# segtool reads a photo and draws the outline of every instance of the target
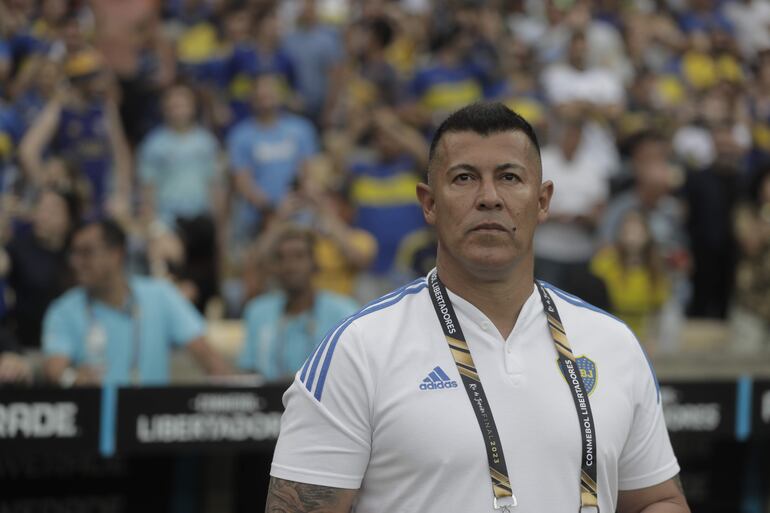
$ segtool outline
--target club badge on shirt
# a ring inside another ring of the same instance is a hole
[[[590,396],[595,389],[598,377],[598,371],[595,362],[586,356],[583,355],[576,358],[577,367],[580,373],[586,391]],[[560,364],[560,359],[556,360],[558,367]]]

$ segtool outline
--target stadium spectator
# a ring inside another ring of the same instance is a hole
[[[43,316],[50,303],[73,283],[68,269],[66,252],[71,232],[79,219],[79,212],[76,198],[71,194],[59,192],[53,189],[45,189],[40,194],[32,215],[31,225],[26,230],[21,226],[0,254],[4,254],[7,264],[0,269],[0,276],[5,277],[15,299],[4,323],[16,340],[26,348],[40,348]]]
[[[228,136],[227,145],[231,170],[234,176],[235,187],[240,203],[235,213],[234,229],[239,238],[250,238],[257,234],[265,216],[277,207],[284,199],[309,159],[318,151],[317,134],[311,123],[303,117],[281,111],[280,87],[278,79],[273,75],[262,75],[255,80],[252,100],[253,116],[234,127]]]
[[[157,219],[169,228],[177,231],[185,245],[184,251],[186,271],[197,289],[194,302],[201,311],[210,298],[217,293],[217,245],[225,224],[224,197],[220,165],[220,146],[214,135],[196,121],[196,99],[193,91],[185,85],[176,85],[166,90],[163,100],[164,124],[149,134],[140,148],[138,162],[146,219]]]
[[[670,287],[656,243],[647,220],[641,210],[627,210],[621,219],[611,244],[598,252],[591,261],[591,271],[603,281],[607,289],[610,305],[610,312],[616,315],[626,323],[640,340],[646,343],[649,349],[655,346],[653,338],[658,335],[653,322],[667,300],[670,293]]]
[[[366,134],[372,153],[359,152],[349,165],[349,179],[350,200],[355,210],[354,226],[366,231],[375,237],[378,249],[377,256],[368,271],[359,281],[359,297],[368,300],[379,296],[394,285],[394,261],[400,244],[407,235],[426,226],[414,192],[425,168],[428,151],[427,144],[421,134],[400,120],[391,109],[381,108],[372,114]]]
[[[750,198],[737,207],[734,220],[734,228],[739,250],[735,288],[735,301],[730,315],[731,339],[733,349],[738,352],[750,354],[761,354],[770,350],[770,167],[766,164],[755,173],[749,188]]]
[[[302,111],[302,98],[296,95],[297,81],[297,71],[293,59],[281,45],[281,31],[275,10],[270,8],[257,15],[252,33],[249,29],[249,39],[234,46],[225,65],[225,71],[230,104],[233,114],[233,122],[237,123],[249,117],[251,112],[249,101],[253,88],[253,81],[257,76],[267,74],[273,75],[277,80],[282,104],[297,112]],[[239,12],[239,16],[248,16],[248,12]]]
[[[316,122],[320,122],[328,113],[324,111],[329,108],[327,99],[329,92],[342,86],[339,74],[343,55],[343,44],[337,28],[319,21],[315,0],[301,0],[295,27],[283,38],[283,48],[295,64],[296,74],[296,86],[302,102],[303,113]]]
[[[79,285],[53,302],[46,313],[43,328],[44,374],[48,381],[64,386],[106,384],[166,384],[169,380],[169,361],[172,347],[185,347],[209,374],[225,374],[230,372],[229,366],[209,346],[205,339],[205,326],[202,318],[171,284],[155,279],[132,276],[126,273],[126,235],[117,223],[110,219],[85,223],[74,234],[70,252],[73,269]]]
[[[21,157],[29,174],[34,177],[43,176],[44,156],[47,149],[62,158],[79,171],[86,179],[90,188],[90,199],[86,212],[90,215],[103,215],[109,210],[122,215],[127,212],[131,191],[131,154],[122,127],[118,110],[115,85],[103,66],[103,60],[95,50],[87,50],[70,57],[65,66],[71,88],[61,87],[48,102],[21,142]]]
[[[705,169],[689,173],[685,186],[685,196],[688,208],[687,229],[693,255],[692,296],[688,309],[689,316],[725,319],[729,301],[732,296],[736,262],[736,245],[733,229],[732,216],[739,196],[741,185],[741,163],[744,150],[736,141],[732,125],[723,123],[710,129],[716,153],[715,162]]]
[[[569,289],[568,281],[579,275],[587,275],[588,264],[597,247],[597,227],[605,208],[609,192],[608,171],[599,165],[585,142],[584,120],[580,119],[563,119],[550,129],[552,142],[542,149],[542,163],[544,180],[552,180],[556,190],[551,202],[548,220],[540,227],[534,242],[537,276],[557,286]]]
[[[253,299],[246,307],[244,315],[246,338],[238,360],[239,367],[244,370],[257,372],[270,381],[287,380],[298,370],[312,350],[339,322],[356,311],[358,307],[354,301],[347,297],[316,289],[313,284],[313,276],[317,268],[314,256],[314,236],[311,230],[295,225],[285,224],[274,227],[264,235],[269,254],[269,262],[277,283],[277,289]]]
[[[429,130],[435,127],[451,112],[461,106],[483,99],[487,76],[484,71],[468,59],[468,52],[473,42],[472,35],[455,26],[439,29],[430,40],[430,52],[431,58],[427,64],[417,69],[408,86],[408,92],[411,102],[404,114],[409,121],[419,127]]]
[[[614,240],[623,220],[629,211],[642,210],[649,224],[649,229],[665,260],[674,266],[675,270],[684,270],[683,266],[687,260],[687,242],[684,224],[684,207],[679,199],[673,195],[679,180],[673,166],[669,142],[659,133],[652,131],[643,131],[633,135],[627,143],[634,180],[632,188],[617,195],[610,201],[600,223],[600,242],[607,244]]]

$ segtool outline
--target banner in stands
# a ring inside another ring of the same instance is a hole
[[[256,388],[171,387],[167,388],[125,388],[118,391],[118,406],[116,448],[118,453],[131,453],[188,449],[221,451],[224,447],[236,450],[252,449],[272,451],[280,429],[280,419],[283,409],[281,401],[285,386],[267,386]]]
[[[767,438],[770,437],[770,380],[758,380],[754,382],[753,399],[753,432],[754,436]]]
[[[671,434],[684,433],[703,433],[733,436],[735,431],[736,401],[736,385],[735,381],[713,382],[689,382],[669,382],[662,384],[660,391],[667,428]]]
[[[100,390],[83,388],[67,390],[2,388],[0,392],[0,453],[5,454],[39,452],[86,452],[97,453],[100,424]]]

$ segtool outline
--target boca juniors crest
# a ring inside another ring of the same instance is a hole
[[[596,365],[594,361],[584,355],[576,358],[577,367],[579,371],[586,391],[589,395],[594,391],[598,377]],[[561,366],[560,360],[557,359],[557,365]]]

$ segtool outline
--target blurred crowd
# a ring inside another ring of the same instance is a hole
[[[32,373],[24,351],[41,351],[46,359],[37,374],[57,384],[168,381],[168,352],[184,345],[210,374],[255,372],[271,380],[290,376],[331,327],[362,305],[433,268],[436,239],[425,225],[414,188],[423,179],[431,134],[449,112],[478,100],[501,100],[532,123],[541,142],[544,177],[556,183],[550,216],[535,239],[536,275],[622,318],[650,350],[674,351],[686,318],[715,318],[730,324],[729,350],[752,355],[770,351],[770,3],[762,0],[99,0],[0,0],[0,381],[29,380]],[[205,323],[224,318],[244,319],[245,341],[237,362],[224,361],[206,342]]]

